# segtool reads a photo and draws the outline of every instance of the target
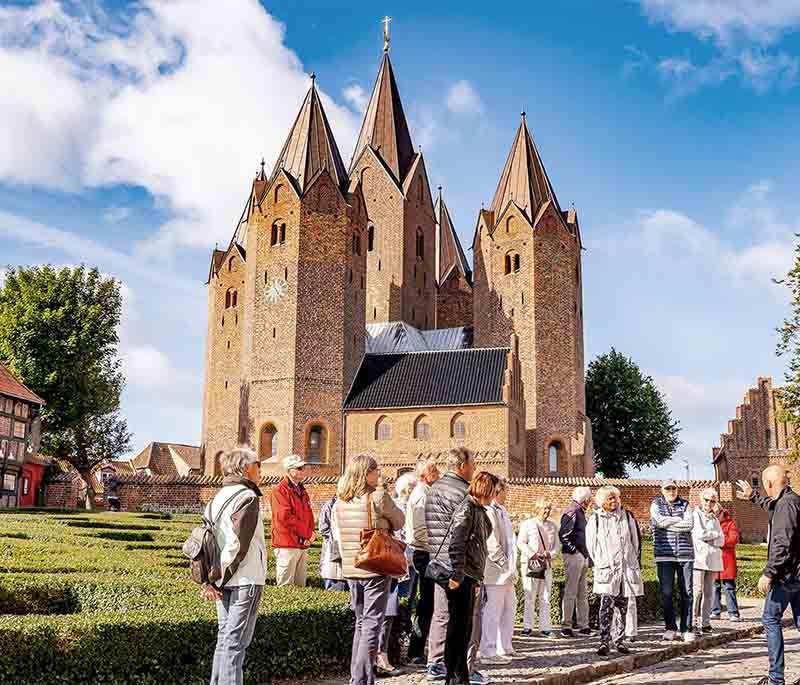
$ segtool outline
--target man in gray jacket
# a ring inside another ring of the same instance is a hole
[[[433,484],[425,504],[425,517],[431,558],[438,557],[447,559],[449,548],[448,532],[455,510],[466,496],[469,484],[475,472],[474,454],[464,447],[450,450],[447,462],[447,473]],[[446,680],[446,670],[444,659],[446,635],[449,618],[448,600],[444,589],[437,584],[434,591],[434,604],[433,615],[429,631],[427,669],[429,681]],[[478,650],[471,645],[469,670],[471,674],[471,682],[483,685],[489,680],[473,670]],[[480,635],[480,621],[477,620],[477,635]],[[480,607],[480,602],[475,602],[476,606]],[[476,611],[480,616],[480,608]]]

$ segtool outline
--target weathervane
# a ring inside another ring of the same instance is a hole
[[[383,25],[383,31],[384,45],[383,49],[385,53],[388,53],[390,48],[390,42],[389,25],[392,18],[388,16],[385,16],[382,21]]]

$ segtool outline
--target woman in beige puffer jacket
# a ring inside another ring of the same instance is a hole
[[[351,661],[351,685],[374,685],[373,666],[377,656],[379,636],[387,603],[391,578],[355,568],[354,563],[361,546],[360,541],[361,531],[369,527],[368,506],[372,508],[372,528],[396,531],[403,527],[406,518],[383,487],[379,487],[380,471],[376,460],[368,455],[359,455],[348,461],[346,470],[337,487],[337,500],[333,510],[342,560],[343,576],[349,583],[351,595],[351,606],[355,614],[355,625]]]

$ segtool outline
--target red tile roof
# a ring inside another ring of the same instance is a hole
[[[44,400],[34,393],[19,381],[15,377],[6,366],[0,363],[0,394],[11,396],[15,398],[41,405],[45,404]]]

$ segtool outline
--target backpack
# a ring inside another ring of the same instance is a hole
[[[182,547],[182,552],[190,560],[190,576],[193,581],[201,585],[208,584],[213,585],[223,578],[223,573],[220,558],[220,551],[215,534],[215,528],[220,519],[222,514],[229,504],[247,488],[245,487],[237,491],[224,502],[213,521],[204,514],[202,525],[194,528]],[[209,506],[209,514],[212,506]]]

